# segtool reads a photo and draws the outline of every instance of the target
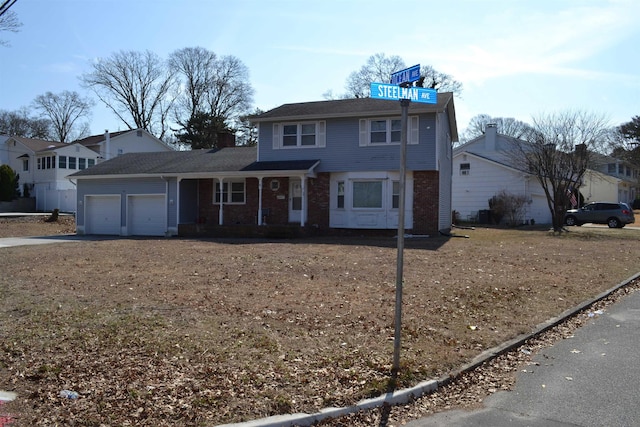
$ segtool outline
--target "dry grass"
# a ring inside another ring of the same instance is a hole
[[[363,238],[266,241],[262,240],[124,239],[0,249],[1,344],[0,353],[0,389],[16,391],[20,398],[6,407],[18,414],[18,425],[210,425],[254,419],[281,413],[314,412],[326,406],[344,406],[387,390],[393,347],[396,252],[394,239]],[[486,349],[533,329],[536,325],[634,275],[640,255],[640,230],[582,227],[557,237],[538,229],[491,229],[459,230],[470,238],[407,239],[404,255],[404,289],[401,387],[448,373]],[[57,396],[63,388],[79,392],[79,400],[66,400]],[[2,236],[16,224],[1,223]],[[29,227],[23,223],[19,227],[24,235]],[[34,220],[41,235],[43,224]]]

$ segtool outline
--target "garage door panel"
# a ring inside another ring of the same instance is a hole
[[[164,236],[166,231],[166,204],[164,195],[132,195],[128,197],[128,234],[142,236]]]
[[[105,195],[101,196],[87,196],[85,207],[85,229],[86,234],[112,235],[119,235],[121,231],[121,204],[119,195]]]

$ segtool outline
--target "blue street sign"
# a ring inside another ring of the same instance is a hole
[[[433,104],[437,104],[437,91],[434,89],[415,87],[409,87],[405,88],[396,85],[379,83],[371,83],[370,88],[370,98],[393,100],[398,100],[407,99],[414,102]]]
[[[398,85],[404,83],[408,83],[413,82],[419,80],[420,76],[420,65],[418,64],[413,66],[406,69],[401,70],[392,74],[390,84]]]

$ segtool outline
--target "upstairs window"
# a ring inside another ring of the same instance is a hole
[[[391,119],[385,120],[372,120],[370,123],[371,128],[370,133],[370,144],[376,144],[399,143],[401,142],[401,120]]]
[[[470,163],[461,163],[460,166],[460,175],[470,175]]]
[[[67,156],[59,156],[58,159],[58,168],[61,169],[66,169],[67,167]]]
[[[402,132],[401,120],[396,118],[378,118],[374,119],[361,119],[359,133],[360,133],[359,142],[359,146],[378,146],[388,144],[400,144]],[[408,118],[408,123],[407,144],[418,144],[419,140],[419,116],[412,116]]]
[[[68,168],[71,169],[76,169],[76,157],[71,157],[71,155],[68,159]]]
[[[273,149],[282,149],[308,147],[325,147],[325,121],[319,121],[317,122],[285,123],[281,124],[277,123],[273,125]]]
[[[78,169],[82,170],[85,169],[86,169],[86,158],[79,158],[78,161]]]

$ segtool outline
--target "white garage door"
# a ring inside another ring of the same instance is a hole
[[[85,207],[85,234],[114,235],[120,235],[121,220],[120,195],[102,195],[100,196],[87,196]]]
[[[142,236],[164,236],[166,231],[166,207],[164,195],[132,195],[128,197],[128,212],[127,216],[128,222],[128,234]]]

